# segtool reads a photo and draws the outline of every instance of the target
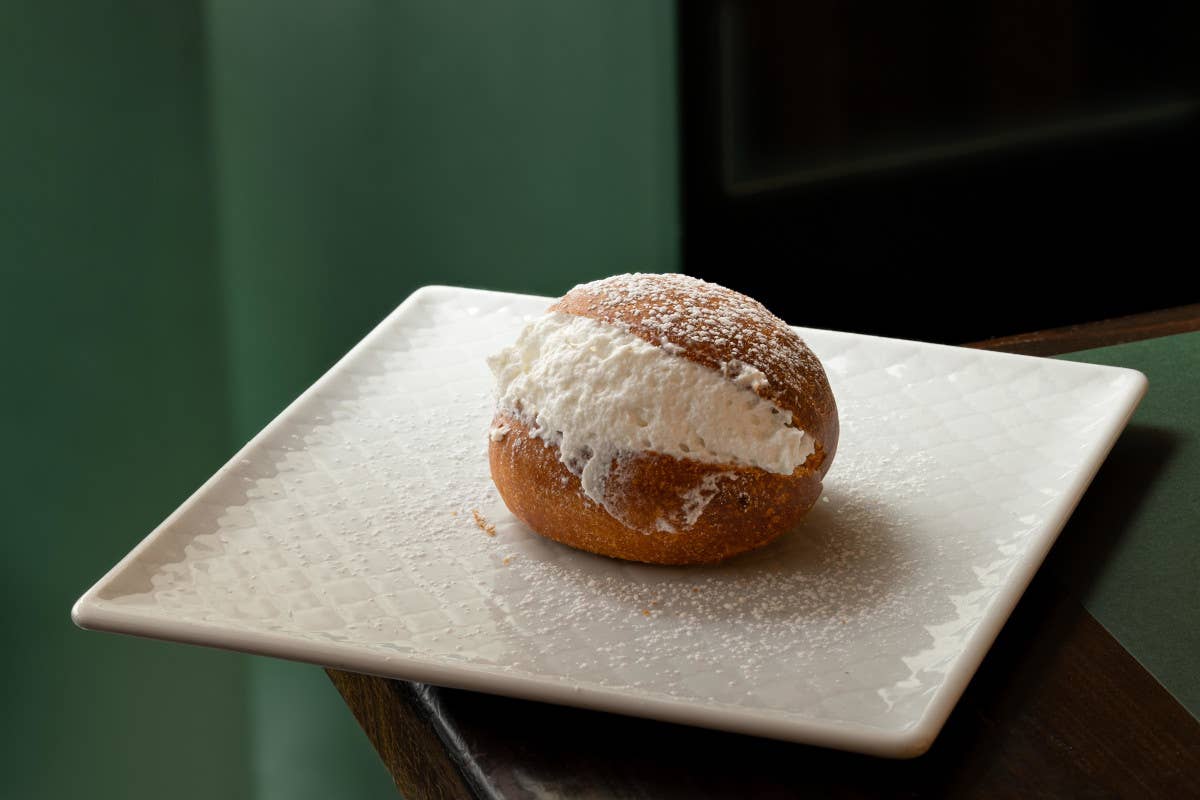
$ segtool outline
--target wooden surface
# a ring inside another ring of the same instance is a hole
[[[459,767],[452,758],[427,716],[416,712],[415,684],[329,669],[327,673],[384,761],[402,795],[407,798],[429,798],[433,800],[457,800],[474,797],[462,777]]]
[[[1077,550],[1096,534],[1069,523],[1043,569],[1039,572],[928,754],[909,762],[891,761],[743,736],[328,670],[330,675],[407,798],[685,798],[829,796],[840,797],[921,796],[984,797],[1067,796],[1200,797],[1200,724],[1060,585],[1056,559]],[[987,349],[1047,355],[1200,329],[1200,305],[974,344]],[[1100,473],[1132,467],[1119,442]]]
[[[1200,303],[1050,330],[993,339],[967,344],[967,347],[1040,356],[1048,356],[1147,339],[1200,330]]]

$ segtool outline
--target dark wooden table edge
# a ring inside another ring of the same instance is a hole
[[[326,671],[396,781],[396,785],[405,797],[494,800],[495,796],[473,765],[466,764],[454,754],[462,749],[454,734],[429,709],[439,702],[432,687],[332,669]],[[971,343],[964,347],[1039,356],[1050,356],[1200,330],[1200,303],[1101,321]],[[1075,598],[1073,611],[1082,626],[1095,628],[1125,655],[1129,654]],[[1170,702],[1180,705],[1132,656],[1127,659],[1134,669],[1141,670]],[[1192,716],[1179,706],[1185,715]]]
[[[328,675],[380,756],[402,795],[407,798],[433,798],[437,800],[483,800],[491,795],[478,779],[469,780],[470,769],[458,758],[447,729],[428,713],[418,696],[422,692],[429,694],[426,686],[407,682],[333,669],[325,669]]]
[[[962,345],[971,348],[1038,356],[1051,356],[1200,330],[1200,304],[1191,304],[1172,308],[1024,334],[1001,337]]]

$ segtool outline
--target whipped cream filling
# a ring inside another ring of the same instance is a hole
[[[580,478],[585,495],[617,516],[604,488],[612,462],[623,454],[646,451],[709,463],[750,465],[778,474],[791,474],[814,451],[813,437],[791,425],[791,415],[753,392],[768,381],[762,371],[740,363],[729,364],[725,375],[641,339],[623,328],[576,315],[553,311],[527,324],[515,343],[487,360],[497,380],[498,407],[525,421],[533,435],[559,447],[561,461]],[[699,495],[687,515],[689,526],[708,503]]]

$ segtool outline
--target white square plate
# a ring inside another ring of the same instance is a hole
[[[928,748],[1145,390],[1146,378],[1135,371],[800,328],[828,371],[842,414],[841,442],[821,500],[799,529],[766,548],[717,567],[667,568],[625,563],[570,550],[531,533],[506,512],[489,480],[485,440],[492,409],[491,376],[482,359],[514,338],[524,320],[545,310],[547,298],[432,286],[418,291],[265,429],[77,602],[72,616],[83,627],[228,648],[382,675],[724,729],[894,757],[916,756]]]

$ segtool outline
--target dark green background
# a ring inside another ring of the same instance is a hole
[[[99,2],[0,2],[0,316],[2,320],[5,528],[0,547],[4,651],[0,797],[275,798],[395,796],[387,775],[323,674],[316,668],[75,630],[68,619],[70,604],[270,418],[417,286],[433,282],[555,293],[582,279],[633,269],[672,270],[678,261],[673,26],[670,3],[520,2],[501,5],[421,2]]]

